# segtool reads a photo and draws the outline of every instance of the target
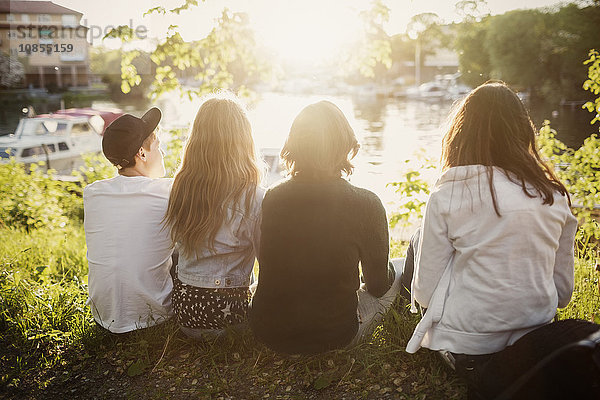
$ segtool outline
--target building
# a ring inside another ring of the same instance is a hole
[[[87,27],[81,25],[82,13],[59,5],[49,1],[26,1],[0,0],[0,51],[9,55],[11,59],[17,60],[23,64],[25,72],[23,83],[25,87],[51,89],[88,86],[90,77],[89,66],[89,44],[87,40]]]

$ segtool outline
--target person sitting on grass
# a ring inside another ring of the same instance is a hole
[[[174,280],[173,304],[177,322],[182,332],[191,337],[201,339],[205,336],[217,336],[223,334],[228,327],[239,328],[246,324],[249,299],[249,286],[260,239],[260,230],[261,207],[264,191],[260,186],[261,176],[261,166],[255,150],[251,127],[243,107],[233,95],[220,94],[206,100],[201,106],[196,116],[185,149],[181,165],[175,176],[165,220],[180,256]]]
[[[114,178],[97,181],[85,187],[83,195],[84,209],[84,226],[87,244],[89,303],[95,322],[112,333],[123,333],[152,326],[170,318],[172,314],[171,297],[173,284],[170,274],[173,250],[168,232],[161,223],[166,211],[172,180],[163,177],[165,173],[164,161],[159,139],[155,132],[162,115],[158,108],[152,108],[140,118],[126,114],[113,121],[106,129],[102,141],[102,148],[105,156],[118,170],[118,175]]]
[[[368,337],[400,290],[403,260],[397,260],[392,267],[388,261],[389,243],[388,225],[385,210],[379,198],[372,192],[352,185],[342,177],[342,172],[348,175],[354,170],[350,160],[358,153],[359,145],[351,127],[340,109],[331,102],[321,101],[304,108],[293,122],[289,135],[280,155],[291,177],[276,184],[267,191],[263,204],[258,284],[251,303],[250,324],[256,338],[275,351],[292,354],[305,353],[317,353],[353,345]],[[365,282],[361,286],[360,277],[361,269]]]
[[[407,351],[414,354],[421,346],[441,351],[468,385],[468,399],[494,399],[541,360],[563,346],[580,340],[597,331],[600,326],[585,321],[567,320],[552,323],[558,307],[568,306],[574,287],[574,239],[578,222],[571,213],[569,195],[565,187],[539,156],[535,140],[536,131],[524,106],[516,94],[502,82],[488,82],[473,90],[459,105],[443,140],[442,158],[443,172],[433,189],[427,203],[418,244],[413,239],[411,246],[416,252],[414,274],[411,292],[413,301],[428,309],[407,345]],[[578,398],[563,393],[559,398]],[[546,397],[537,390],[535,398]],[[570,380],[564,369],[565,384]]]

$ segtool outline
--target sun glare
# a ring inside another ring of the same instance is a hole
[[[251,20],[260,42],[273,51],[284,61],[301,64],[316,64],[335,57],[342,47],[349,45],[359,37],[361,30],[361,22],[357,11],[350,8],[341,1],[319,2],[313,0],[293,3],[283,2],[269,3],[269,12],[265,13],[257,9],[252,10]]]

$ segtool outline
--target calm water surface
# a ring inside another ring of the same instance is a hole
[[[367,188],[378,194],[389,211],[393,211],[402,199],[387,184],[401,179],[408,169],[420,170],[427,181],[434,182],[438,171],[423,168],[425,158],[431,159],[436,166],[440,155],[442,134],[452,103],[448,101],[423,101],[391,98],[379,99],[368,96],[363,97],[270,93],[261,93],[247,108],[258,148],[281,148],[294,118],[306,105],[325,99],[333,102],[342,110],[352,126],[361,145],[361,149],[354,161],[355,171],[349,180],[355,185]],[[546,107],[532,108],[532,117],[538,128],[544,119],[549,119],[558,133],[558,137],[571,147],[578,147],[586,137],[599,129],[589,125],[590,114],[578,107],[553,109]],[[165,94],[155,104],[162,109],[164,116],[161,124],[164,128],[187,127],[191,124],[201,103],[201,99],[192,100],[182,99],[176,94]],[[145,110],[141,107],[102,102],[94,102],[93,107],[116,106],[139,117]]]
[[[424,162],[415,155],[419,152],[435,160],[439,159],[441,138],[440,126],[444,123],[451,103],[433,103],[387,99],[372,99],[368,101],[359,101],[349,96],[337,97],[317,95],[293,95],[274,93],[263,93],[255,103],[249,105],[249,116],[254,132],[256,143],[259,148],[281,148],[286,138],[293,120],[306,105],[325,99],[333,102],[344,112],[354,130],[361,145],[361,149],[354,161],[355,171],[350,179],[352,183],[370,189],[376,193],[386,202],[392,202],[396,196],[391,188],[386,188],[386,183],[401,179],[401,173],[408,168],[418,169]],[[178,126],[186,126],[191,123],[202,101],[180,101],[178,97],[164,97],[156,103],[164,112],[163,126],[167,127]]]
[[[249,115],[258,148],[281,148],[288,133],[293,120],[306,105],[322,100],[332,101],[342,110],[352,126],[362,147],[354,160],[355,170],[349,179],[353,184],[370,189],[381,198],[389,213],[397,208],[402,199],[387,183],[401,180],[407,170],[419,170],[426,181],[433,183],[439,171],[433,169],[422,169],[426,159],[430,159],[437,166],[441,151],[442,132],[452,105],[450,101],[424,101],[401,99],[356,98],[351,96],[295,95],[276,93],[261,93],[253,103],[249,104]],[[550,119],[553,127],[558,130],[560,139],[570,146],[578,146],[595,129],[589,125],[587,113],[578,109],[560,109],[559,115],[552,119],[552,109],[538,109],[531,113],[537,126],[541,126],[544,119]],[[166,94],[155,103],[164,112],[162,127],[187,127],[191,124],[201,103],[200,99],[192,101],[181,99],[175,94]],[[414,227],[404,229],[397,229],[393,234],[398,237],[406,238]],[[132,107],[121,108],[138,116],[145,111]]]

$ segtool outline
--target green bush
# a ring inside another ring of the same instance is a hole
[[[82,155],[84,162],[84,166],[80,167],[78,171],[74,171],[72,175],[79,177],[80,180],[83,186],[94,182],[98,180],[107,179],[116,176],[116,168],[105,158],[103,154],[97,153],[91,153]]]
[[[558,178],[564,183],[571,196],[574,215],[578,218],[580,226],[578,233],[578,238],[586,242],[590,240],[600,240],[600,228],[598,224],[598,213],[595,206],[600,204],[600,194],[598,186],[600,179],[600,155],[597,150],[600,146],[600,140],[595,134],[588,137],[580,148],[576,150],[569,148],[555,137],[556,131],[551,128],[549,122],[545,121],[538,137],[538,145],[542,156],[553,165]]]
[[[74,194],[69,193],[62,182],[54,180],[52,171],[45,174],[41,172],[38,164],[31,164],[29,174],[22,164],[12,161],[7,164],[0,165],[0,219],[5,226],[22,227],[28,230],[43,227],[56,228],[65,226],[68,220],[66,215],[73,210],[65,210],[64,207],[75,206],[70,199],[61,202],[62,196],[73,196]]]
[[[177,171],[181,163],[183,154],[183,149],[185,138],[185,133],[183,129],[172,129],[169,133],[171,139],[167,143],[167,150],[164,159],[166,171],[166,176],[173,177]]]
[[[416,161],[420,168],[416,170],[408,167],[408,163],[412,160],[405,160],[407,167],[403,174],[403,180],[389,183],[387,186],[391,186],[395,188],[395,192],[401,196],[399,208],[391,214],[389,220],[389,224],[393,229],[396,225],[405,226],[409,226],[413,217],[418,220],[422,219],[425,205],[430,192],[430,183],[422,177],[421,172],[428,169],[436,169],[433,160],[424,156],[424,151],[415,152],[412,162]]]

